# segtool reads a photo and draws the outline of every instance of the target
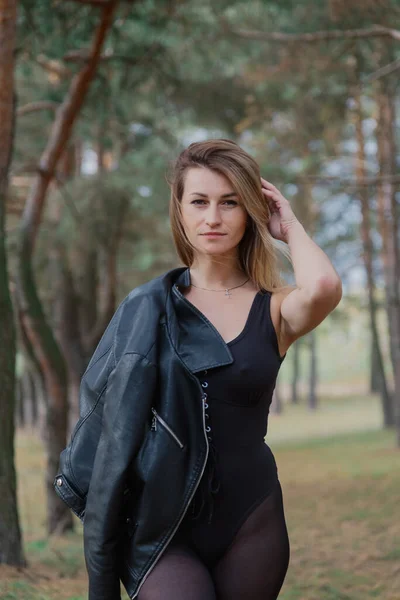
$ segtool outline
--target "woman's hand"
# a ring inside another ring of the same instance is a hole
[[[269,231],[274,238],[287,243],[289,229],[299,222],[293,212],[289,202],[279,191],[274,185],[261,177],[262,191],[264,195],[267,199],[271,214],[268,226]]]

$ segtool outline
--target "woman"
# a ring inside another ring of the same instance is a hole
[[[272,452],[264,442],[269,409],[279,369],[291,344],[321,323],[341,300],[341,281],[327,256],[309,237],[286,200],[273,185],[261,177],[255,160],[231,140],[217,139],[191,144],[177,159],[169,182],[171,187],[170,215],[174,242],[184,267],[175,269],[135,289],[119,307],[92,358],[81,384],[81,418],[62,459],[62,468],[54,483],[59,494],[84,521],[84,541],[90,600],[117,600],[120,577],[132,600],[276,600],[285,577],[289,560],[289,545],[277,468]],[[277,248],[291,259],[297,286],[284,286],[278,271]],[[282,248],[275,240],[288,244]]]
[[[278,597],[289,563],[289,546],[282,502],[282,494],[273,455],[264,442],[268,413],[277,374],[289,347],[295,340],[313,329],[335,308],[341,297],[340,279],[326,255],[307,235],[287,201],[271,183],[260,177],[257,165],[251,157],[233,142],[226,140],[211,140],[193,144],[179,156],[171,184],[172,192],[170,212],[175,244],[182,262],[190,267],[190,284],[181,292],[217,329],[232,353],[235,362],[199,374],[206,393],[209,440],[214,452],[210,456],[208,479],[203,477],[199,490],[191,508],[166,551],[141,588],[139,600],[173,599],[272,600]],[[289,244],[297,287],[283,287],[279,278],[272,238]]]

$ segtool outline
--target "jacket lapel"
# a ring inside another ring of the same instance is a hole
[[[172,282],[167,304],[167,324],[172,343],[180,357],[190,371],[194,373],[220,366],[228,365],[234,361],[229,348],[219,333],[209,320],[191,303],[185,298],[178,288],[190,286],[190,273],[189,268],[179,269],[178,275]]]

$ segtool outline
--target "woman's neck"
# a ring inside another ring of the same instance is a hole
[[[239,285],[245,281],[247,275],[238,266],[226,265],[198,265],[190,267],[190,278],[193,285],[206,288],[219,289],[225,289]]]

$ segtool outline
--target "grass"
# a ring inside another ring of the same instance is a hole
[[[400,522],[398,518],[400,479],[400,452],[394,448],[394,433],[380,430],[380,411],[377,397],[358,397],[336,398],[325,396],[318,412],[313,414],[301,407],[286,406],[283,416],[271,415],[267,440],[275,453],[284,494],[285,510],[291,545],[291,558],[288,572],[279,600],[364,600],[375,598],[382,600],[400,600]],[[0,599],[7,600],[82,600],[87,597],[87,581],[82,548],[82,525],[75,517],[76,531],[65,536],[47,537],[45,529],[44,457],[40,443],[34,433],[19,432],[17,438],[18,495],[25,549],[29,565],[26,569],[0,568]]]
[[[283,415],[270,414],[267,440],[273,444],[282,442],[292,444],[302,440],[307,442],[316,439],[334,436],[340,433],[354,433],[358,431],[368,431],[373,430],[378,431],[382,425],[382,412],[377,395],[368,395],[364,393],[341,396],[337,397],[326,394],[322,396],[319,402],[318,410],[312,412],[306,409],[303,404],[285,406]]]
[[[393,448],[393,435],[386,432],[373,431],[316,440],[309,444],[304,443],[278,446],[274,451],[280,470],[280,476],[284,492],[287,522],[291,540],[291,560],[288,573],[280,598],[287,600],[298,598],[311,600],[348,598],[354,600],[369,598],[379,598],[383,600],[400,600],[400,525],[398,519],[398,491],[400,483],[400,452]]]

